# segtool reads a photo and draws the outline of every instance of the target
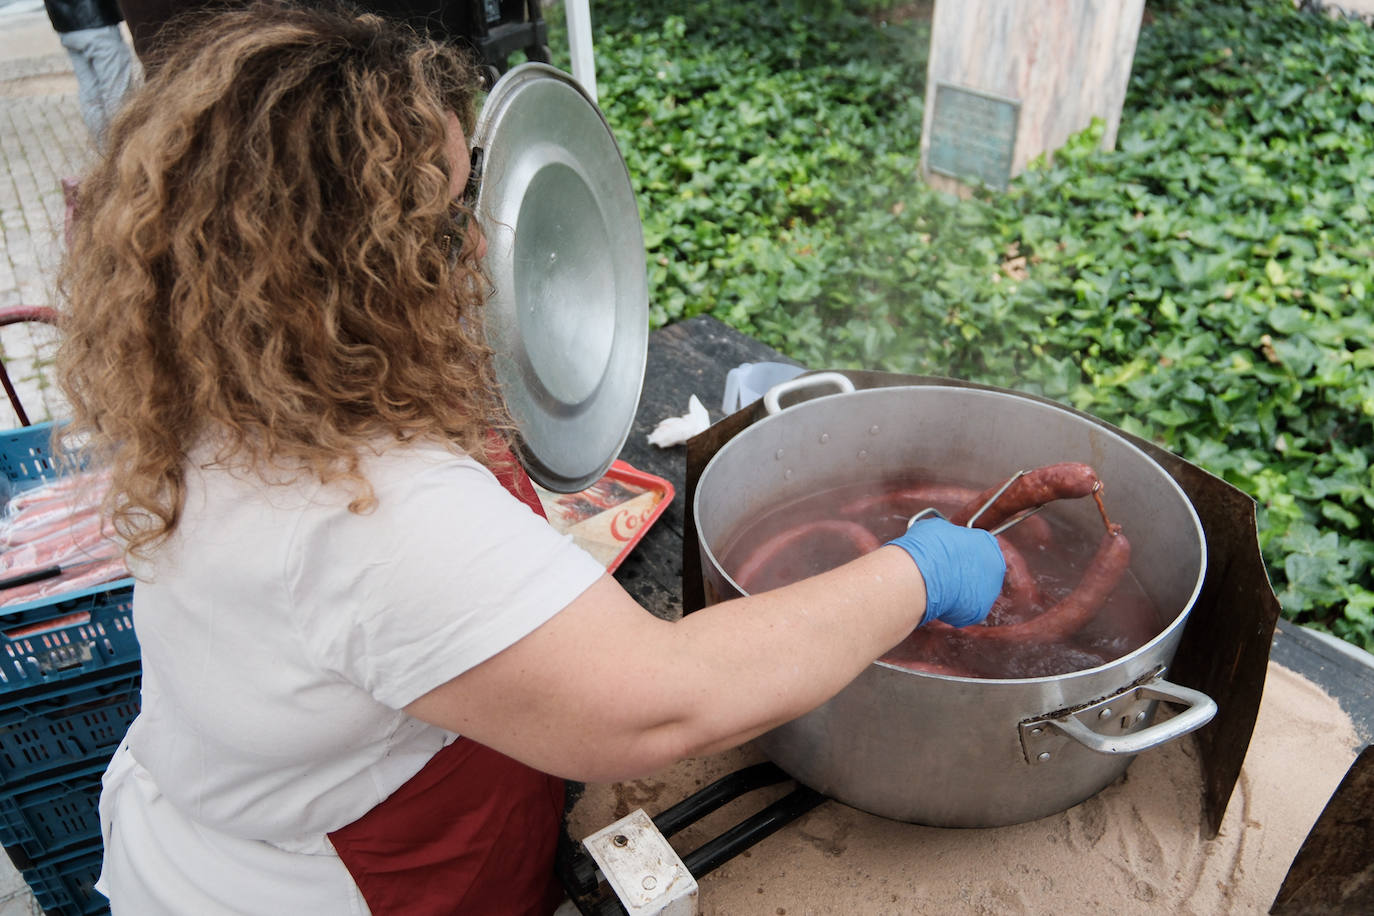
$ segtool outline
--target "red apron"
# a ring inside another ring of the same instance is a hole
[[[554,856],[564,813],[564,781],[540,772],[462,736],[433,757],[425,767],[362,818],[328,835],[374,916],[486,916],[548,916],[565,896],[554,878]],[[511,459],[496,474],[503,485],[543,517],[544,512],[527,474]]]

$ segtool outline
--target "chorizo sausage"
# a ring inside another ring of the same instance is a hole
[[[84,562],[73,570],[64,573],[63,578],[46,580],[40,593],[41,597],[48,597],[65,592],[93,586],[129,576],[129,572],[122,556]]]
[[[84,562],[69,570],[60,570],[56,577],[47,578],[0,592],[0,607],[9,607],[40,598],[45,598],[123,578],[129,575],[126,565],[121,557]]]
[[[788,550],[807,538],[819,535],[825,535],[847,539],[855,548],[855,557],[871,552],[881,546],[879,539],[863,526],[854,521],[825,519],[798,526],[779,533],[756,548],[740,566],[734,576],[735,581],[747,592],[753,592],[752,584],[760,574],[783,556]]]
[[[840,514],[851,518],[881,511],[885,514],[909,518],[923,509],[934,508],[959,514],[980,495],[973,488],[946,484],[924,484],[869,494],[852,500],[841,507]],[[1031,516],[1013,530],[1024,546],[1041,548],[1052,540],[1051,528],[1044,519]],[[994,492],[995,488],[975,504],[980,505]],[[966,519],[954,523],[966,524]]]
[[[966,628],[963,632],[985,639],[1019,642],[1052,642],[1066,639],[1074,634],[1093,618],[1124,575],[1130,563],[1131,548],[1119,525],[1113,525],[1103,537],[1082,579],[1072,592],[1042,614],[1024,622],[1003,626],[979,626]]]
[[[1039,587],[1023,554],[1002,534],[997,539],[1006,563],[1006,569],[1002,591],[994,603],[987,619],[995,625],[1004,625],[1018,622],[1037,612],[1041,606],[1041,596]]]
[[[977,495],[977,491],[968,487],[939,484],[924,484],[867,494],[850,501],[841,507],[840,514],[847,516],[859,515],[876,510],[883,510],[909,517],[924,508],[962,507]]]
[[[1089,465],[1073,462],[1065,462],[1045,466],[1031,471],[1014,480],[996,501],[979,515],[979,510],[995,495],[1002,485],[991,487],[979,494],[949,519],[956,524],[966,524],[977,515],[977,527],[990,529],[1019,512],[1043,505],[1054,500],[1087,496],[1101,485],[1096,473]]]
[[[885,657],[879,660],[914,672],[948,676],[971,678],[979,676],[965,669],[946,663],[915,659],[890,659]]]
[[[95,506],[80,506],[74,507],[69,504],[62,504],[46,508],[25,512],[0,529],[0,546],[7,549],[25,543],[39,540],[85,524],[93,517],[99,517],[99,509]]]
[[[104,518],[95,512],[76,518],[72,526],[61,528],[37,539],[23,542],[0,553],[0,567],[6,578],[54,565],[68,565],[76,560],[111,557],[118,553],[118,545],[109,538]]]
[[[6,507],[7,513],[12,516],[22,511],[44,502],[61,499],[72,500],[73,496],[78,497],[73,502],[81,503],[98,504],[103,498],[111,480],[111,471],[107,469],[64,475],[13,494]]]
[[[965,677],[978,677],[955,655],[945,633],[937,633],[936,629],[953,633],[958,630],[939,621],[934,621],[915,630],[900,643],[881,657],[879,661],[917,672]]]

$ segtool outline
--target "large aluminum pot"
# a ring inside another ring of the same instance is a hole
[[[770,415],[743,430],[714,456],[700,475],[693,504],[708,603],[744,594],[717,559],[733,535],[767,508],[842,482],[919,472],[941,474],[953,481],[985,486],[1022,470],[1066,460],[1092,464],[1106,484],[1109,511],[1132,541],[1132,573],[1169,622],[1155,639],[1120,659],[1098,667],[1053,677],[993,680],[928,674],[876,662],[829,702],[757,739],[763,752],[796,780],[846,804],[887,818],[936,826],[993,826],[1019,823],[1059,812],[1092,796],[1124,773],[1134,755],[1200,727],[1214,716],[1217,706],[1206,695],[1162,680],[1202,584],[1206,561],[1204,534],[1192,504],[1171,477],[1142,451],[1111,431],[1060,408],[1003,392],[939,386],[891,387],[856,391],[843,375],[822,373],[779,385],[764,398]],[[1087,499],[1056,502],[1043,511],[1086,530],[1102,525],[1095,504]],[[780,398],[792,390],[822,385],[820,396],[780,409]],[[1186,708],[1157,725],[1153,717],[1160,699]]]

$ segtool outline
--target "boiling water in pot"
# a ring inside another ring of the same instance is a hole
[[[723,568],[748,594],[766,591],[839,566],[901,534],[912,514],[928,506],[952,517],[978,490],[933,482],[929,477],[913,476],[899,479],[839,485],[775,507],[735,531],[721,555]],[[983,678],[1048,677],[1096,667],[1135,651],[1163,630],[1160,615],[1129,571],[1083,628],[1063,638],[1009,640],[981,638],[976,628],[962,630],[938,624],[919,628],[881,660],[917,671]],[[1093,555],[1102,532],[1078,530],[1039,515],[1009,530],[1004,536],[1022,556],[1035,585],[1014,600],[1009,586],[994,606],[984,628],[1032,620],[1074,590]]]

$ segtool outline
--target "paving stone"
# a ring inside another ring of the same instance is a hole
[[[52,303],[54,278],[62,253],[60,238],[66,209],[60,183],[63,176],[78,174],[93,156],[75,97],[74,82],[45,80],[40,88],[69,86],[66,92],[29,91],[35,77],[70,75],[70,66],[64,54],[0,60],[0,245],[0,306]],[[2,351],[26,411],[34,421],[53,418],[52,409],[62,407],[51,375],[54,338],[49,335],[4,334]],[[0,404],[0,424],[14,425],[15,419],[8,403]]]

